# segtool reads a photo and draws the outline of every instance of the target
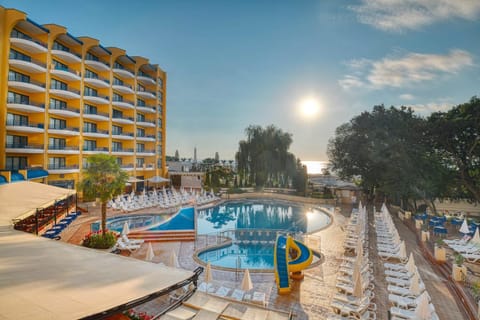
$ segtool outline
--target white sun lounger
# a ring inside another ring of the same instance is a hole
[[[390,310],[392,316],[402,319],[418,319],[418,318],[415,313],[415,309],[404,309],[396,307],[391,307]],[[433,320],[440,320],[434,309],[433,305],[430,302],[429,307],[431,311],[430,318],[428,319]]]
[[[416,308],[417,305],[419,301],[419,295],[418,297],[412,296],[401,296],[393,294],[389,294],[388,297],[389,301],[397,307],[404,309],[409,309]],[[429,300],[430,303],[431,299],[427,291],[428,302]]]
[[[401,287],[393,285],[388,285],[387,288],[387,292],[388,290],[389,294],[393,294],[401,296],[412,296],[414,295],[409,288]],[[420,289],[420,293],[424,293],[422,292],[425,291],[425,286],[423,282],[422,281],[419,285]]]

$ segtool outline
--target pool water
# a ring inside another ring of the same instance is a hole
[[[127,222],[129,226],[130,231],[133,231],[137,229],[143,229],[150,226],[154,226],[159,224],[165,221],[172,216],[170,214],[147,214],[143,215],[129,215],[119,216],[108,218],[106,223],[107,229],[114,231],[121,232],[124,226],[125,222]],[[91,231],[98,231],[100,228],[100,222],[98,221],[91,224]]]

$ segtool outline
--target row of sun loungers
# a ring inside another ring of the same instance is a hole
[[[474,237],[470,237],[468,233],[464,232],[464,237],[460,239],[444,240],[444,243],[448,245],[452,249],[459,254],[461,254],[468,262],[477,263],[480,259],[480,239],[479,228],[477,227],[473,236]],[[470,229],[466,220],[464,220],[461,229],[460,227],[460,232],[470,230]]]
[[[405,319],[438,319],[435,309],[415,264],[412,252],[407,260],[406,255],[405,242],[401,240],[388,210],[385,205],[382,205],[381,211],[375,214],[375,227],[377,235],[378,254],[382,259],[392,261],[392,262],[384,262],[385,276],[387,284],[388,298],[391,305],[390,312],[392,319],[404,320]]]
[[[327,319],[376,319],[376,306],[373,301],[375,297],[374,292],[374,288],[372,267],[368,258],[368,252],[364,253],[364,246],[368,248],[368,230],[366,209],[360,205],[358,210],[353,211],[348,223],[345,228],[346,232],[346,237],[343,246],[346,254],[342,259],[336,281],[336,287],[338,291],[333,297],[330,305],[335,313],[328,315]]]
[[[41,236],[51,239],[59,239],[61,233],[82,213],[79,211],[75,212],[72,212],[68,214],[62,219],[55,224]]]

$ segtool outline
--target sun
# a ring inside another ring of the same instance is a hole
[[[320,110],[320,106],[318,100],[314,98],[308,98],[301,101],[300,106],[300,112],[303,117],[307,119],[316,117],[317,116]]]

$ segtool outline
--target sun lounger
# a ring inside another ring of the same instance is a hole
[[[116,245],[115,244],[115,249],[123,250],[127,250],[131,252],[132,252],[140,248],[142,246],[139,244],[128,244],[124,243],[121,239],[118,239]]]
[[[336,314],[331,314],[327,315],[327,320],[372,320],[376,320],[376,315],[374,312],[367,310],[362,314],[361,313],[360,317],[356,317],[352,315],[346,316],[344,316]]]
[[[390,310],[391,315],[398,318],[403,319],[418,319],[418,318],[415,313],[415,309],[404,309],[396,307],[391,307]],[[439,320],[439,318],[434,309],[433,305],[430,302],[429,307],[431,311],[430,318],[428,319],[433,320]]]
[[[409,279],[411,278],[413,274],[407,271],[408,272],[403,272],[388,270],[388,269],[384,271],[385,275],[385,276],[395,278],[405,279]]]
[[[222,286],[215,291],[215,295],[222,297],[226,297],[230,291],[230,289]]]
[[[418,305],[420,296],[417,297],[413,296],[401,296],[393,294],[389,294],[388,297],[389,301],[397,307],[404,309],[414,309]],[[430,297],[427,292],[428,300],[429,301],[431,301]]]
[[[201,292],[212,293],[216,291],[217,290],[215,286],[214,285],[210,283],[203,282],[198,286],[197,290]]]
[[[231,298],[235,300],[242,301],[245,294],[245,292],[244,291],[239,289],[235,289],[231,295]]]
[[[343,303],[339,301],[335,300],[334,299],[331,303],[331,307],[338,313],[342,315],[352,315],[360,317],[360,316],[368,310],[371,311],[376,311],[376,305],[372,303],[367,304],[363,305],[352,305],[347,303]]]
[[[393,285],[388,285],[387,288],[387,292],[388,290],[389,294],[393,294],[401,296],[414,296],[414,295],[409,288],[401,287]],[[422,281],[419,285],[420,289],[420,293],[422,293],[424,290],[425,292],[425,286],[423,282]]]
[[[122,235],[121,237],[122,241],[126,244],[137,245],[135,244],[140,244],[144,243],[144,240],[142,239],[129,239],[127,235]]]
[[[466,253],[462,253],[462,255],[467,261],[471,263],[475,263],[480,260],[480,253],[469,253],[471,254]]]

